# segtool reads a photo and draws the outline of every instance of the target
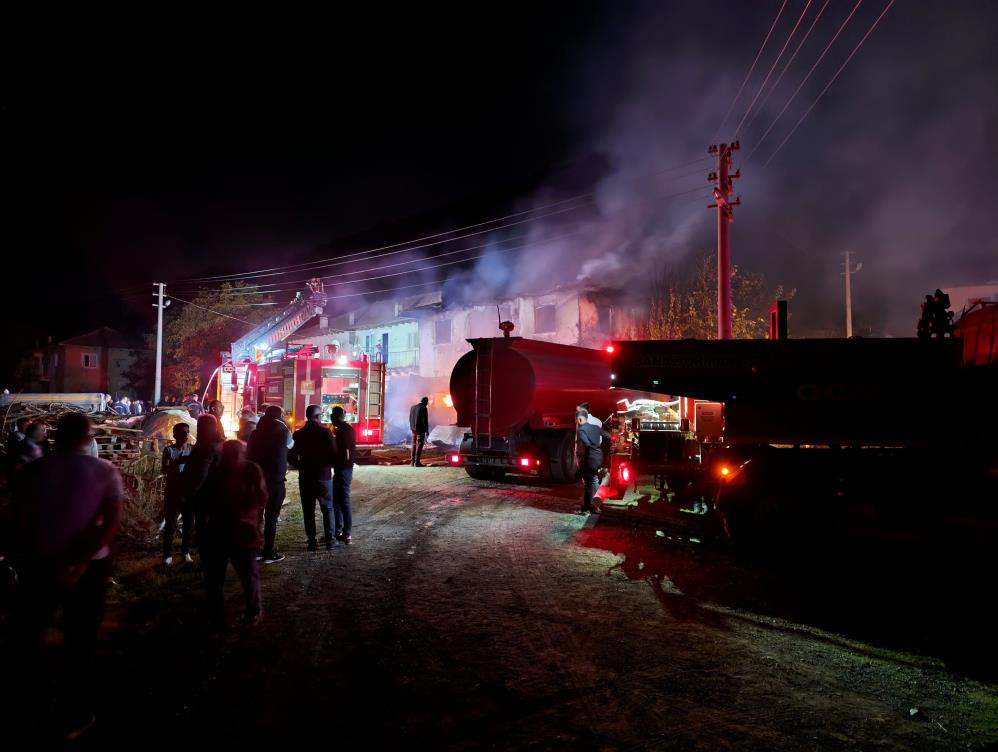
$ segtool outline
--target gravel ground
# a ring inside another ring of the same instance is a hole
[[[516,749],[560,750],[755,749],[982,749],[998,744],[998,686],[945,655],[956,625],[982,622],[973,605],[990,599],[992,588],[968,605],[965,587],[951,598],[939,596],[939,583],[915,582],[894,589],[858,566],[809,568],[805,560],[778,567],[750,565],[716,539],[707,523],[659,504],[578,517],[577,488],[553,489],[525,480],[502,484],[473,481],[458,469],[369,466],[357,468],[354,484],[355,546],[306,554],[294,476],[279,536],[289,558],[264,570],[264,624],[210,636],[202,626],[198,575],[178,568],[164,572],[152,557],[123,558],[105,635],[100,719],[87,744],[189,744],[195,739],[228,747],[325,742],[341,748]],[[237,615],[242,599],[230,569],[229,615]],[[991,640],[991,632],[955,630],[955,634]]]

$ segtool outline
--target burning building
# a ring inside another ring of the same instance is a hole
[[[431,425],[454,425],[457,417],[449,398],[449,377],[456,361],[470,349],[468,338],[499,336],[499,321],[513,321],[516,335],[555,343],[600,348],[610,339],[631,338],[640,333],[640,319],[610,293],[591,289],[558,289],[475,305],[447,303],[442,288],[426,293],[402,298],[377,300],[334,317],[320,317],[314,325],[293,334],[287,345],[311,345],[323,356],[343,351],[385,362],[387,371],[386,402],[386,442],[400,441],[408,437],[408,408],[423,396],[429,396]]]

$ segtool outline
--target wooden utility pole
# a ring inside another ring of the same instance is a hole
[[[709,174],[708,181],[716,184],[713,190],[715,202],[707,208],[717,208],[717,296],[718,340],[732,339],[732,313],[731,268],[728,225],[734,220],[733,207],[741,204],[740,197],[733,201],[728,200],[733,191],[732,180],[740,177],[740,169],[733,174],[729,172],[732,162],[731,152],[740,149],[739,141],[711,145],[708,150],[709,154],[718,156],[717,171]]]

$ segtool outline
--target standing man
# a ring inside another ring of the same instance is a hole
[[[183,529],[182,536],[182,554],[186,563],[190,564],[194,562],[190,552],[194,526],[194,516],[193,501],[187,497],[184,491],[184,471],[193,446],[189,442],[190,428],[188,424],[180,422],[174,425],[172,431],[174,443],[164,449],[161,466],[162,472],[166,477],[164,497],[163,560],[164,566],[171,566],[173,562],[173,540],[176,529],[177,516],[181,516]]]
[[[603,422],[597,417],[591,414],[590,407],[588,402],[583,402],[578,405],[577,410],[585,410],[588,416],[587,421],[588,423],[596,426],[602,431],[603,427]]]
[[[121,521],[123,490],[120,474],[111,463],[86,454],[94,431],[86,415],[70,412],[58,420],[56,452],[26,467],[18,480],[14,498],[18,547],[15,555],[21,577],[19,597],[11,625],[11,664],[16,674],[6,681],[29,711],[38,706],[28,692],[38,679],[39,664],[46,634],[62,605],[65,640],[65,669],[60,701],[60,729],[67,740],[75,739],[95,722],[93,703],[93,660],[99,627],[104,617],[106,586],[110,571],[109,547]]]
[[[603,433],[601,429],[588,422],[589,414],[587,410],[579,408],[576,415],[577,431],[577,457],[579,470],[584,484],[584,490],[582,507],[579,513],[584,514],[601,511],[595,497],[599,482],[597,473],[603,462],[602,443]]]
[[[283,412],[280,406],[272,405],[267,407],[265,413],[249,436],[248,443],[247,459],[257,464],[262,470],[267,490],[267,500],[265,508],[265,530],[261,560],[266,564],[276,563],[286,558],[284,554],[278,551],[275,544],[278,519],[286,494],[286,478],[290,432],[283,420]]]
[[[321,406],[309,405],[306,409],[306,421],[304,426],[293,434],[294,443],[288,454],[288,463],[299,470],[299,484],[308,551],[317,551],[315,508],[317,500],[321,511],[327,551],[336,545],[332,506],[332,467],[336,460],[335,440],[332,433],[321,424]]]
[[[419,402],[411,407],[409,419],[412,436],[412,445],[411,466],[416,467],[424,467],[420,460],[426,437],[429,431],[428,424],[428,406],[429,398],[425,396]]]
[[[225,441],[226,437],[222,420],[225,408],[223,403],[220,400],[216,399],[210,402],[209,407],[209,412],[215,417],[218,422],[218,426],[222,439]]]
[[[193,395],[186,396],[182,402],[182,405],[186,407],[192,418],[196,420],[203,414],[204,410],[201,401],[198,399],[196,394],[191,394]]]
[[[356,448],[355,428],[345,421],[345,409],[338,405],[332,408],[331,419],[335,434],[336,459],[334,463],[333,492],[333,506],[336,532],[335,539],[347,545],[352,544],[352,517],[350,492]]]
[[[240,411],[239,428],[236,435],[238,439],[248,443],[253,432],[256,428],[260,420],[253,408],[249,407],[245,407]]]

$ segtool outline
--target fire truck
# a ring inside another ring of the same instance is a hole
[[[314,346],[286,344],[296,331],[323,312],[327,300],[321,280],[313,279],[281,313],[263,322],[233,344],[231,352],[218,369],[217,397],[225,406],[223,423],[227,431],[237,431],[239,414],[245,406],[259,412],[265,405],[278,405],[283,408],[288,424],[294,430],[304,425],[306,406],[321,405],[321,422],[329,424],[332,407],[343,406],[347,421],[355,426],[359,455],[381,446],[384,438],[385,364],[363,353],[342,351],[319,353]]]
[[[681,416],[674,425],[655,425],[621,414],[615,433],[617,444],[601,496],[619,499],[638,492],[639,478],[653,476],[662,496],[677,493],[704,499],[732,538],[755,542],[818,530],[832,519],[851,527],[876,528],[886,521],[931,519],[930,512],[943,508],[973,518],[994,516],[993,502],[998,496],[998,343],[998,304],[982,303],[965,312],[957,322],[953,337],[930,339],[874,339],[679,341],[620,341],[612,344],[609,388],[652,388],[696,398],[700,414]],[[697,430],[705,410],[715,413],[710,431]]]

